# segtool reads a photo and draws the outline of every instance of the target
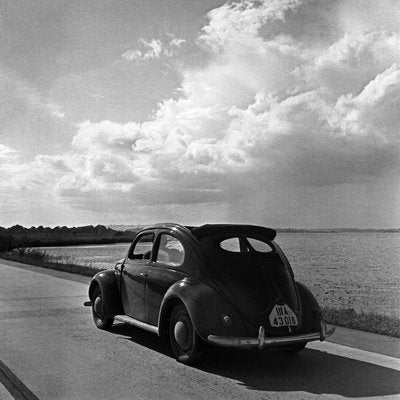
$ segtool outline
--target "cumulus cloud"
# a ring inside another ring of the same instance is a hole
[[[399,25],[393,24],[393,15],[398,15],[396,4],[387,2],[394,14],[387,13],[376,18],[376,4],[366,0],[361,14],[359,1],[325,1],[277,0],[249,1],[228,3],[208,13],[208,23],[199,34],[198,44],[210,56],[207,65],[196,68],[183,68],[179,98],[163,100],[148,121],[121,123],[115,121],[85,122],[78,125],[73,141],[73,151],[60,156],[59,160],[65,168],[58,171],[57,192],[78,207],[84,207],[85,199],[100,199],[109,205],[113,199],[130,204],[175,204],[235,202],[250,196],[265,195],[265,188],[282,190],[282,184],[307,186],[313,188],[368,182],[374,177],[399,173],[400,87]],[[127,60],[148,60],[171,54],[172,49],[181,46],[183,41],[173,38],[167,47],[158,40],[140,40],[141,49],[129,50],[121,56]],[[316,28],[326,20],[329,7],[329,27],[321,34]],[[54,158],[41,159],[38,169],[53,162]],[[369,17],[374,21],[369,30],[362,28]]]
[[[177,49],[179,49],[186,41],[183,39],[174,37],[173,35],[168,35],[172,39],[165,45],[161,40],[157,39],[152,39],[148,41],[143,38],[141,38],[138,40],[140,48],[134,50],[130,49],[125,52],[120,56],[127,61],[144,61],[152,59],[157,59],[163,56],[171,57],[175,55]]]
[[[264,41],[260,34],[260,29],[266,24],[272,21],[280,20],[284,20],[286,12],[298,8],[301,4],[303,0],[270,0],[266,1],[245,1],[234,3],[227,3],[220,7],[210,11],[208,15],[209,19],[209,23],[203,28],[203,32],[200,38],[215,52],[219,51],[224,52],[229,48],[235,47],[243,45],[246,47],[261,44],[262,46]]]
[[[375,31],[352,35],[345,33],[343,37],[325,49],[310,50],[307,55],[308,60],[296,69],[296,73],[302,76],[307,85],[326,89],[326,94],[333,99],[342,94],[357,94],[372,80],[392,64],[400,62],[400,55],[398,51],[400,44],[400,36],[399,32]]]
[[[14,161],[18,158],[18,154],[16,150],[11,148],[11,147],[1,144],[0,145],[0,165],[4,163],[9,163]]]
[[[35,189],[42,190],[46,190],[49,194],[54,192],[54,184],[64,173],[72,171],[67,166],[67,159],[66,155],[58,155],[54,156],[40,155],[35,156],[31,162],[24,161],[16,150],[4,145],[0,144],[0,188],[4,189],[27,190]]]

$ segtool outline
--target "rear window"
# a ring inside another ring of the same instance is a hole
[[[253,238],[247,238],[247,240],[250,244],[253,249],[258,252],[264,253],[268,253],[273,251],[273,249],[269,243]]]
[[[252,252],[265,253],[269,253],[274,251],[272,245],[265,241],[258,238],[242,236],[238,236],[232,237],[221,239],[218,244],[221,249],[228,252],[237,253],[247,253]]]
[[[224,250],[232,252],[240,252],[240,242],[238,237],[233,237],[235,238],[229,238],[224,240],[219,243],[219,246]]]

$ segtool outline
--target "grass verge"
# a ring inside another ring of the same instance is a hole
[[[391,315],[380,314],[372,312],[357,312],[353,309],[340,309],[326,306],[322,308],[322,310],[325,320],[330,324],[358,330],[368,332],[399,338],[400,338],[400,319]]]
[[[334,325],[393,337],[400,338],[400,319],[394,316],[386,315],[370,312],[357,312],[352,309],[344,309],[325,306],[322,310],[325,320],[330,324]],[[0,257],[6,259],[56,270],[88,276],[93,276],[101,269],[86,265],[80,265],[72,263],[66,258],[59,256],[53,256],[46,253],[45,251],[33,248],[22,248],[9,252],[1,253]]]
[[[19,248],[9,252],[4,252],[0,254],[1,258],[9,260],[42,267],[81,275],[92,277],[101,270],[90,265],[80,265],[72,262],[66,257],[50,255],[43,250],[32,248]]]

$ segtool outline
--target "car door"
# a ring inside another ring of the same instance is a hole
[[[164,295],[171,285],[187,276],[184,270],[185,259],[187,256],[183,242],[169,233],[165,232],[161,232],[158,236],[154,248],[154,252],[152,256],[152,261],[149,266],[147,281],[147,320],[149,324],[157,326],[160,307]]]
[[[145,232],[136,239],[132,245],[121,269],[121,298],[123,307],[125,314],[135,319],[146,322],[146,282],[149,262],[151,255],[154,239],[154,232]]]

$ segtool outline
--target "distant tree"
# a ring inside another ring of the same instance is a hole
[[[101,225],[97,225],[94,229],[95,233],[100,234],[105,234],[109,231],[108,230],[105,226]]]
[[[25,228],[23,226],[19,225],[15,225],[11,227],[7,230],[11,233],[20,233],[24,232]]]
[[[0,233],[0,252],[9,251],[11,250],[11,238],[10,236],[3,233]]]

